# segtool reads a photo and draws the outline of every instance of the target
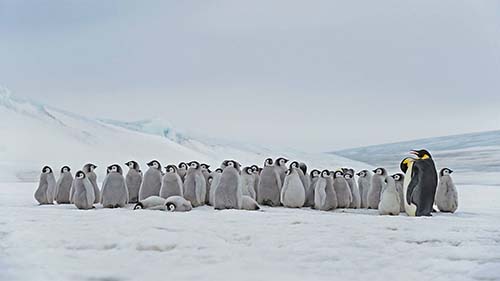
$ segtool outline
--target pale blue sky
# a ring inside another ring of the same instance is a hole
[[[128,120],[161,117],[186,130],[215,137],[275,145],[284,144],[301,149],[317,151],[427,137],[500,128],[500,1],[283,1],[36,1],[0,0],[0,83],[18,96],[32,98],[75,112],[98,117]]]

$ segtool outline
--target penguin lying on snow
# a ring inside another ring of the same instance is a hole
[[[190,202],[180,196],[172,196],[166,199],[165,207],[166,205],[166,210],[172,212],[187,212],[192,210],[192,206]]]
[[[439,183],[436,194],[435,201],[439,211],[444,212],[449,212],[453,213],[457,210],[458,206],[458,193],[456,188],[451,177],[452,170],[448,168],[443,168],[439,174],[440,178],[439,179]]]
[[[136,210],[146,209],[151,210],[166,210],[166,199],[163,198],[159,196],[151,196],[141,201],[140,201],[135,205],[133,209]]]
[[[55,201],[59,204],[69,204],[70,202],[69,198],[70,194],[71,187],[73,182],[73,176],[72,176],[70,167],[66,166],[65,166],[61,168],[61,174],[59,178],[56,183],[56,192]]]
[[[47,204],[53,204],[56,188],[56,181],[52,169],[48,166],[43,167],[40,175],[39,186],[35,192],[34,196],[40,205]]]

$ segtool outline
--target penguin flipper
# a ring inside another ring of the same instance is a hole
[[[412,177],[407,190],[406,199],[408,204],[410,205],[413,203],[414,205],[416,201],[413,195],[414,191],[418,184],[419,180],[419,172],[418,167],[414,166],[412,172]]]

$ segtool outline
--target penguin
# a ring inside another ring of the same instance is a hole
[[[172,212],[187,212],[192,210],[192,207],[191,202],[187,201],[187,200],[180,196],[172,196],[168,198],[167,197],[165,206],[167,211]]]
[[[144,175],[142,183],[139,192],[139,202],[151,196],[159,196],[160,191],[162,182],[162,175],[160,162],[156,160],[152,160],[147,164],[149,168]]]
[[[206,189],[206,183],[205,178],[202,173],[200,164],[196,161],[189,162],[189,168],[185,177],[184,186],[184,198],[189,201],[190,201],[193,207],[197,207],[203,205],[204,205],[206,194],[205,195]]]
[[[296,161],[293,161],[289,166],[295,169],[296,169],[302,183],[307,199],[307,195],[311,193],[310,188],[310,178],[308,174],[307,176],[307,167],[305,163],[300,163]],[[310,207],[314,204],[312,199],[311,205],[310,203],[306,206],[306,202],[305,200],[303,206],[308,207]]]
[[[143,200],[141,200],[135,205],[133,209],[136,210],[146,209],[151,210],[165,210],[167,209],[166,204],[167,203],[166,199],[159,196],[151,196]]]
[[[320,177],[322,173],[318,170],[314,169],[310,173],[309,177],[310,185],[308,189],[306,189],[306,199],[304,205],[304,207],[314,207],[315,187],[316,183]]]
[[[255,180],[256,180],[252,167],[244,167],[241,175],[242,187],[242,192],[243,196],[248,196],[255,200],[256,199],[256,195],[254,187],[255,187]]]
[[[128,189],[129,195],[129,203],[137,203],[139,200],[139,192],[142,182],[142,172],[140,171],[140,167],[138,163],[135,161],[130,161],[124,164],[129,168],[129,170],[126,176],[126,184]]]
[[[416,212],[416,205],[407,199],[408,187],[410,183],[413,171],[413,167],[414,163],[417,159],[410,157],[405,157],[400,164],[400,168],[403,173],[405,173],[405,175],[403,183],[404,205],[405,209],[405,213],[409,216],[415,216]]]
[[[248,196],[242,196],[242,201],[241,208],[242,210],[246,210],[253,211],[260,210],[260,207],[256,201],[252,198]]]
[[[340,171],[335,171],[333,174],[333,184],[334,188],[337,198],[337,208],[347,208],[350,206],[352,199],[351,191],[347,182],[344,177],[344,176],[343,172],[339,170]]]
[[[129,194],[123,174],[122,169],[117,163],[113,165],[108,167],[109,174],[108,172],[102,186],[101,203],[104,208],[114,208],[125,207],[129,201]]]
[[[333,185],[333,178],[328,170],[321,171],[321,175],[316,182],[315,187],[314,196],[315,194],[314,208],[323,211],[327,211],[336,209],[338,204],[337,197]]]
[[[251,165],[252,169],[254,178],[254,184],[255,200],[257,200],[258,184],[259,186],[260,178],[260,168],[256,165]]]
[[[34,197],[40,205],[49,204],[53,204],[55,198],[56,184],[55,176],[54,176],[52,168],[48,166],[44,166],[40,175],[39,185],[35,192]]]
[[[396,188],[396,184],[394,178],[390,176],[386,176],[384,180],[384,187],[383,187],[378,207],[378,211],[380,215],[400,215],[400,197]]]
[[[73,182],[74,193],[73,196],[73,202],[78,209],[83,209],[85,210],[94,208],[95,194],[94,189],[92,184],[88,178],[86,173],[82,171],[78,171],[75,175],[75,178]]]
[[[367,170],[363,170],[358,173],[357,172],[358,180],[358,186],[360,193],[361,204],[361,208],[368,208],[368,192],[371,186],[372,175],[370,171]]]
[[[240,170],[240,164],[233,160],[226,160],[224,164],[225,168],[221,176],[220,181],[215,191],[214,196],[214,207],[216,210],[229,209],[241,209],[242,201],[242,192]]]
[[[374,174],[372,177],[370,188],[367,195],[368,208],[371,209],[377,209],[380,201],[380,196],[382,189],[384,185],[384,181],[387,175],[386,169],[382,168],[378,168],[374,170],[373,169]]]
[[[403,188],[404,182],[404,175],[400,173],[396,173],[391,176],[394,180],[395,182],[396,189],[400,197],[400,212],[405,212],[405,207],[404,202],[405,198],[404,193],[404,186]]]
[[[273,160],[271,158],[267,158],[264,163],[264,167],[260,175],[260,180],[258,188],[257,196],[257,202],[262,205],[267,205],[273,207],[280,206],[281,177],[277,169],[273,164]]]
[[[83,170],[86,174],[86,178],[90,181],[93,187],[95,197],[94,204],[96,204],[100,202],[100,197],[101,193],[98,186],[97,181],[97,175],[94,171],[97,167],[97,166],[91,163],[89,163],[84,165]]]
[[[435,164],[431,155],[428,150],[423,149],[419,150],[413,150],[409,152],[417,157],[414,161],[410,161],[412,164],[411,174],[407,174],[410,163],[407,163],[405,174],[405,182],[408,182],[405,195],[408,206],[414,204],[416,208],[414,214],[411,210],[404,208],[408,211],[410,211],[409,216],[431,216],[437,187],[438,179]]]
[[[210,168],[210,165],[206,164],[202,164],[200,165],[202,173],[205,179],[206,186],[205,189],[205,204],[208,204],[209,200],[210,192],[210,184],[208,180],[210,176],[211,172],[209,168]]]
[[[169,165],[165,167],[166,172],[162,179],[162,183],[159,196],[165,199],[172,196],[183,196],[183,183],[181,178],[177,172],[177,167],[174,165]]]
[[[448,168],[442,168],[439,174],[439,184],[437,188],[435,199],[436,204],[440,212],[449,212],[453,213],[457,210],[458,206],[458,193],[454,183],[451,177],[452,170]]]
[[[187,173],[188,167],[188,165],[184,162],[180,162],[178,166],[179,167],[177,173],[178,171],[179,176],[180,176],[182,181],[184,182],[185,181],[185,177]]]
[[[284,182],[284,180],[286,172],[288,169],[286,166],[286,164],[289,160],[285,158],[281,157],[276,159],[274,165],[276,170],[280,177],[281,186],[280,187],[280,193],[281,191],[282,185]]]
[[[351,196],[352,200],[350,206],[348,207],[352,208],[357,209],[361,207],[361,198],[358,186],[355,179],[354,178],[355,171],[352,169],[348,169],[344,175],[344,177],[347,182],[351,192]]]
[[[283,206],[291,208],[299,208],[303,207],[305,200],[305,189],[300,177],[298,170],[300,170],[297,164],[297,168],[295,168],[291,165],[291,167],[287,170],[283,185],[281,192],[281,201]]]
[[[56,192],[55,201],[59,204],[69,204],[70,202],[69,198],[70,194],[71,187],[73,182],[73,176],[71,173],[71,169],[67,166],[63,166],[61,169],[61,173],[59,178],[56,183]]]
[[[212,171],[211,176],[209,179],[210,185],[209,204],[210,206],[214,206],[214,201],[215,191],[220,181],[220,177],[221,177],[223,171],[222,168],[218,168],[213,172]]]

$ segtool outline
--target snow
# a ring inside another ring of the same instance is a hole
[[[324,212],[308,209],[267,208],[257,212],[232,210],[216,211],[209,207],[201,207],[187,213],[171,213],[160,211],[117,209],[78,210],[72,205],[37,206],[32,195],[36,187],[34,183],[0,183],[0,190],[0,280],[230,280],[388,280],[500,280],[500,188],[484,186],[460,186],[460,210],[455,214],[437,214],[431,218],[421,218],[377,216],[376,211],[358,210]]]

